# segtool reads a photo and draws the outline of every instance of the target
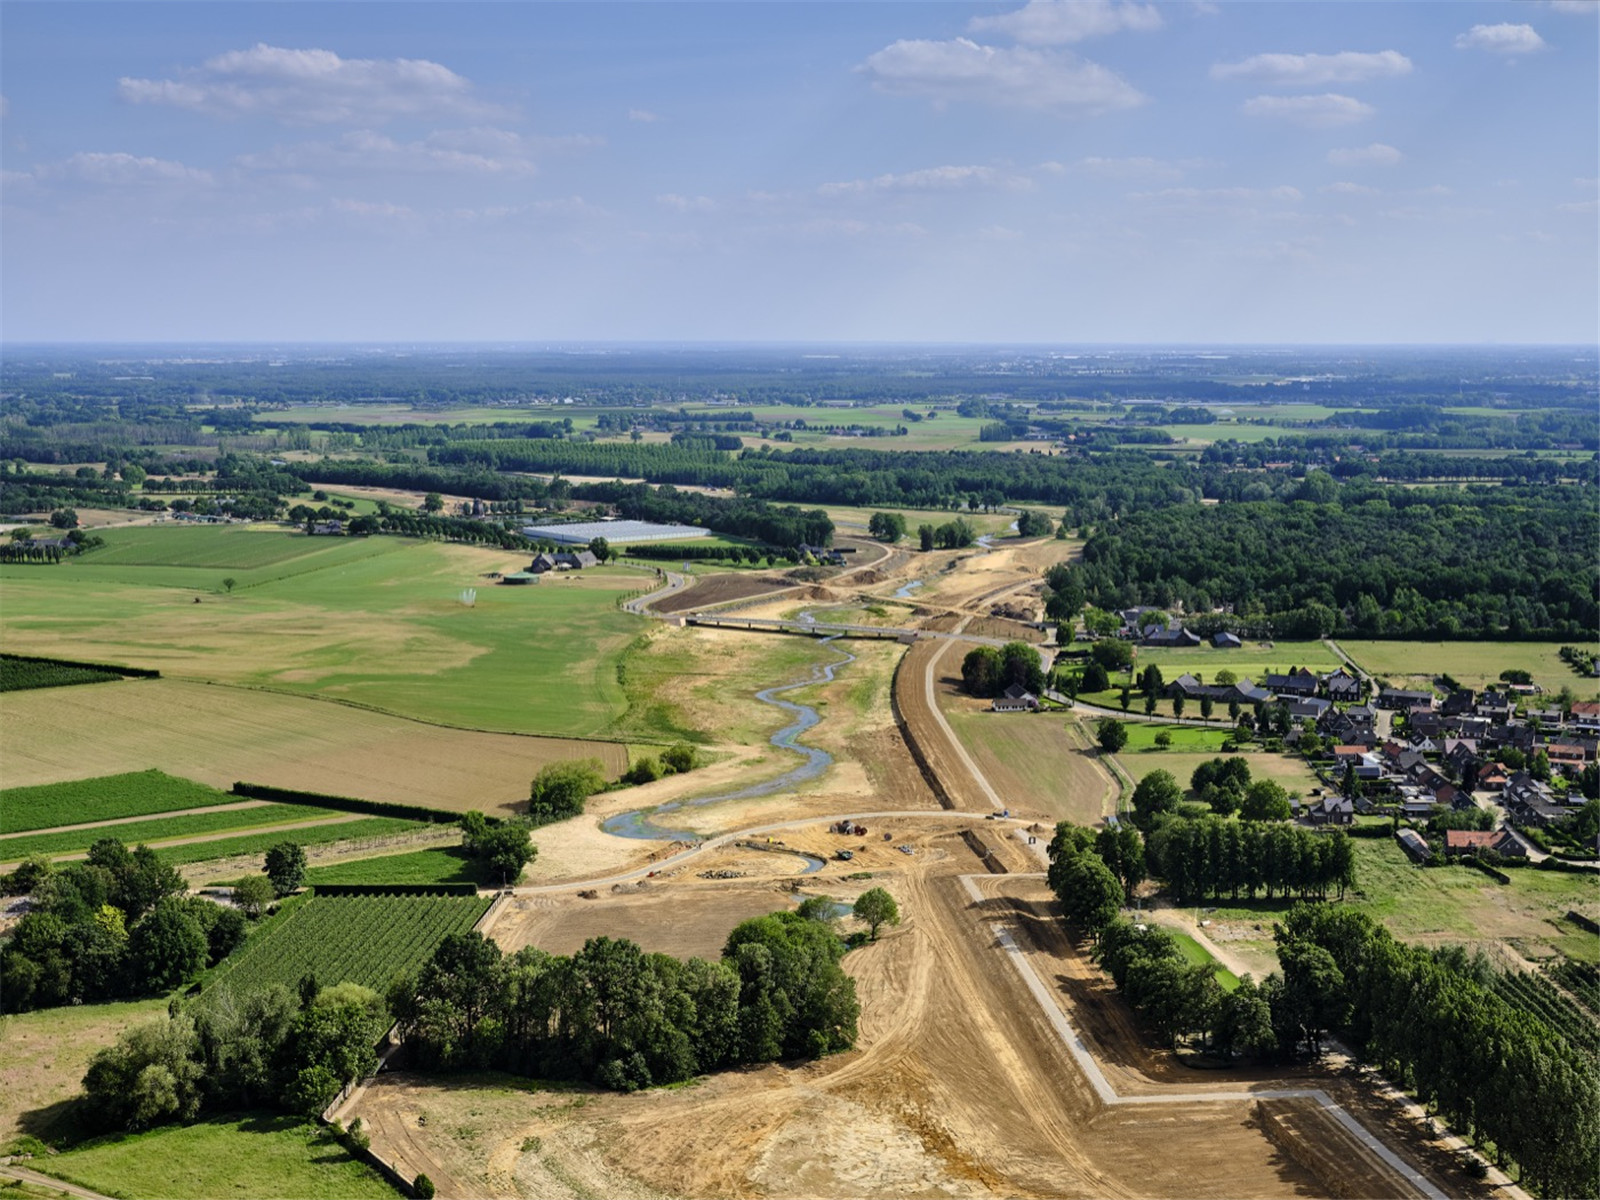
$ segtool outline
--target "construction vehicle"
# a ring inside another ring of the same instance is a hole
[[[838,850],[834,857],[840,861],[850,861],[854,856],[854,852],[847,850]]]

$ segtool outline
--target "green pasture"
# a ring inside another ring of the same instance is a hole
[[[36,786],[0,789],[0,835],[48,829],[63,825],[141,816],[236,802],[239,798],[202,784],[153,770]]]
[[[1513,883],[1503,886],[1480,872],[1461,866],[1422,868],[1415,865],[1391,837],[1352,839],[1356,855],[1356,885],[1347,895],[1346,903],[1363,909],[1402,940],[1431,944],[1508,942],[1533,960],[1579,947],[1565,915],[1575,910],[1593,920],[1600,916],[1600,879],[1592,873],[1563,873],[1516,866],[1508,871]],[[1205,912],[1221,921],[1267,922],[1291,906],[1289,901],[1258,899],[1254,902],[1225,900]],[[1593,936],[1581,947],[1594,959]]]
[[[424,884],[469,883],[488,888],[498,883],[481,861],[470,856],[461,847],[455,846],[364,858],[309,870],[304,883],[309,886],[343,884]]]
[[[1221,746],[1232,734],[1231,730],[1181,726],[1131,721],[1124,723],[1129,739],[1119,755],[1180,753],[1222,754]],[[1171,745],[1165,748],[1157,747],[1155,740],[1157,735],[1163,732],[1171,736]]]
[[[1157,665],[1168,683],[1184,673],[1193,674],[1204,683],[1214,683],[1218,670],[1229,669],[1240,679],[1248,678],[1258,683],[1266,673],[1287,673],[1294,667],[1303,667],[1319,674],[1333,671],[1343,661],[1321,641],[1275,641],[1269,650],[1258,640],[1251,639],[1238,649],[1218,649],[1207,645],[1191,648],[1137,648],[1134,664],[1135,680],[1151,664]],[[1123,676],[1113,676],[1113,684],[1119,684]],[[1191,704],[1185,714],[1198,715],[1190,712]]]
[[[0,837],[0,861],[19,861],[32,855],[64,855],[88,850],[95,841],[109,837],[131,846],[235,830],[242,834],[293,823],[348,816],[344,812],[292,804],[269,804],[254,808],[195,813],[71,831],[24,834]],[[279,836],[292,839],[304,830],[296,830]]]
[[[222,1197],[250,1197],[262,1200],[395,1200],[397,1194],[375,1169],[354,1158],[335,1141],[330,1132],[301,1118],[270,1114],[218,1116],[190,1125],[168,1125],[140,1134],[113,1135],[31,1164],[31,1168],[120,1200],[217,1200]]]
[[[1498,684],[1500,672],[1509,669],[1528,669],[1535,683],[1551,694],[1568,685],[1579,698],[1600,697],[1600,681],[1582,676],[1560,659],[1558,643],[1453,641],[1449,642],[1339,640],[1339,644],[1353,660],[1374,676],[1386,678],[1397,685],[1406,681],[1424,683],[1441,674],[1448,674],[1464,685],[1478,690],[1491,683]]]
[[[1223,965],[1195,938],[1182,930],[1168,926],[1161,927],[1171,937],[1188,965],[1210,967],[1224,991],[1232,992],[1238,988],[1240,980],[1233,972]]]
[[[623,707],[615,661],[642,621],[619,610],[620,598],[650,582],[639,570],[612,566],[549,579],[534,587],[500,587],[482,578],[484,572],[526,566],[522,554],[395,538],[309,538],[293,532],[259,532],[227,527],[110,531],[106,541],[116,560],[0,573],[0,636],[17,652],[65,655],[155,668],[170,676],[255,686],[346,700],[437,723],[499,731],[589,735],[605,732]],[[476,588],[476,606],[464,608],[457,596],[466,587]],[[232,593],[220,591],[225,576],[238,580]]]

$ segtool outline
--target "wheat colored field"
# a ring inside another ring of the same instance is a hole
[[[172,679],[160,679],[3,693],[0,702],[0,783],[12,787],[152,768],[224,788],[239,780],[334,794],[466,811],[506,812],[527,798],[530,779],[547,762],[576,757],[598,757],[612,776],[627,768],[628,749],[621,744],[476,732],[439,727],[315,699]]]

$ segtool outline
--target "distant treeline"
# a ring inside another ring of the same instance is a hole
[[[1313,638],[1338,632],[1373,637],[1473,637],[1551,638],[1589,636],[1600,622],[1593,557],[1600,531],[1593,490],[1583,486],[1506,487],[1460,491],[1339,488],[1325,475],[1295,503],[1244,502],[1136,513],[1096,529],[1069,575],[1090,602],[1107,610],[1144,604],[1203,613],[1226,603],[1242,621],[1269,624],[1276,637]]]

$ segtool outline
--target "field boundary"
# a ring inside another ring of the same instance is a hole
[[[281,788],[236,780],[230,789],[231,793],[245,798],[364,814],[374,816],[433,821],[449,824],[459,823],[463,814],[419,805],[405,805],[387,801],[371,801],[358,798]],[[487,817],[488,824],[495,825],[501,824],[501,818]]]
[[[161,673],[158,669],[133,667],[124,665],[65,659],[55,657],[24,654],[6,651],[2,657],[10,659],[41,664],[104,671],[130,678],[161,678]]]

